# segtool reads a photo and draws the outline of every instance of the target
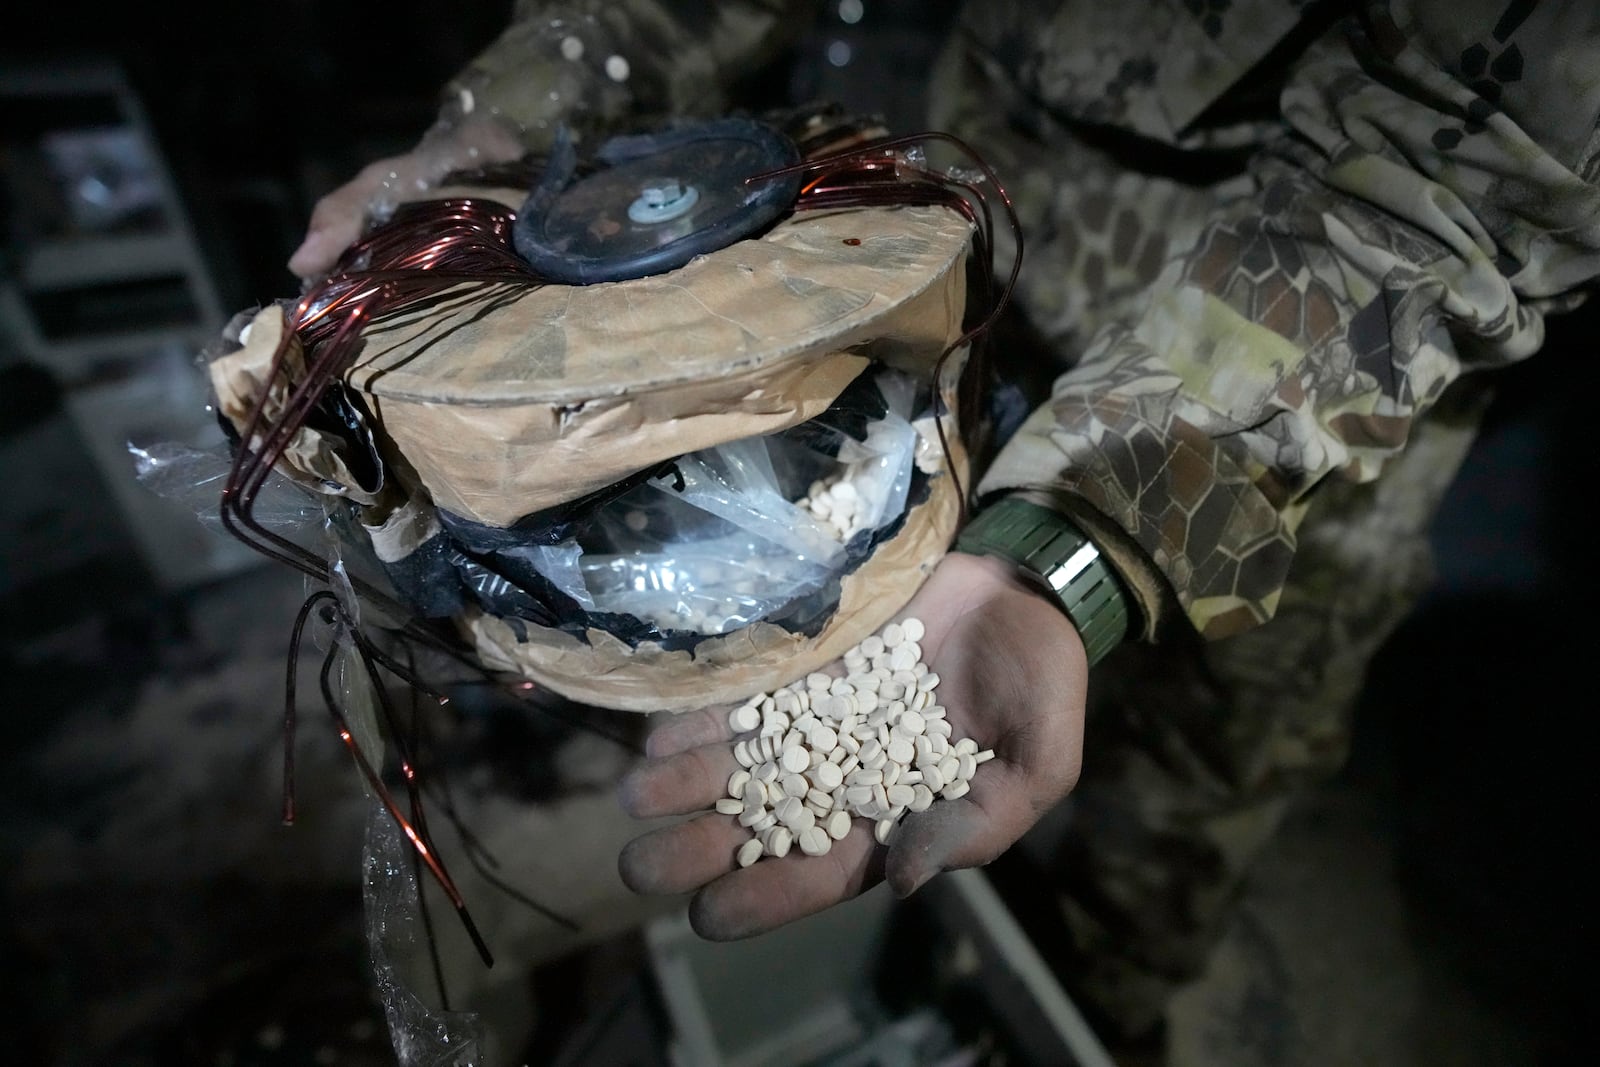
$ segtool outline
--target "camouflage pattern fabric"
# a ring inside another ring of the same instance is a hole
[[[982,490],[1055,489],[1073,493],[1125,531],[1203,636],[1225,637],[1272,617],[1310,500],[1332,479],[1370,480],[1405,443],[1412,423],[1463,370],[1520,359],[1539,347],[1543,312],[1580,292],[1600,266],[1600,193],[1593,182],[1600,8],[1573,0],[1539,6],[1524,0],[1376,0],[1341,22],[1328,17],[1359,5],[1269,0],[1151,0],[1135,5],[1000,0],[969,5],[960,26],[968,97],[982,106],[947,108],[947,125],[969,136],[1017,185],[1033,250],[1021,296],[1036,329],[1055,341],[1103,327],[1082,350],[1059,349],[1071,368],[990,471]],[[523,1],[513,26],[449,87],[447,108],[498,115],[537,147],[559,118],[594,132],[649,116],[715,113],[728,107],[727,88],[804,30],[815,5],[787,0],[747,0],[709,5],[650,0],[556,4]],[[1162,176],[1131,171],[1080,134],[1113,126],[1184,152]],[[1204,154],[1257,145],[1248,174],[1205,182],[1184,171],[1216,169]],[[1288,61],[1278,53],[1305,24],[1331,28]],[[1162,606],[1146,597],[1147,619]]]
[[[1372,656],[1415,601],[1430,576],[1426,526],[1468,447],[1491,379],[1462,373],[1523,358],[1540,347],[1544,313],[1575,303],[1600,269],[1596,181],[1600,7],[1495,2],[1374,4],[1328,30],[1272,71],[1273,19],[1240,20],[1232,54],[1259,59],[1240,95],[1277,82],[1276,121],[1250,100],[1193,98],[1179,110],[1155,60],[1193,47],[1194,24],[1158,15],[1156,37],[1086,31],[1080,57],[1042,54],[1072,44],[1070,2],[1043,35],[1029,32],[1029,4],[973,5],[937,93],[935,122],[972,139],[1010,181],[1030,245],[1018,299],[1046,354],[1009,352],[1016,375],[1041,356],[1063,369],[1047,399],[989,469],[983,492],[1047,489],[1075,494],[1130,539],[1112,559],[1157,571],[1161,581],[1129,581],[1141,597],[1155,644],[1129,645],[1096,668],[1084,767],[1054,871],[1071,952],[1058,960],[1074,994],[1109,1029],[1134,1036],[1156,1027],[1172,990],[1202,970],[1253,858],[1271,836],[1296,788],[1337,771],[1347,751],[1350,714]],[[1223,37],[1243,10],[1209,7],[1198,32]],[[1133,130],[1137,140],[1103,136],[1106,120]],[[1233,168],[1229,149],[1258,145]]]
[[[1183,629],[1162,644],[1128,643],[1095,668],[1081,782],[1066,803],[1071,810],[1063,835],[1052,842],[1054,884],[1071,949],[1052,957],[1072,993],[1108,1036],[1141,1037],[1157,1028],[1173,991],[1200,974],[1224,930],[1253,861],[1272,836],[1297,791],[1338,771],[1348,753],[1351,714],[1372,657],[1414,604],[1433,576],[1426,527],[1470,445],[1488,392],[1480,376],[1453,385],[1428,418],[1420,421],[1406,450],[1373,482],[1338,481],[1319,497],[1299,529],[1298,548],[1273,621],[1233,637],[1208,642]]]
[[[818,4],[812,0],[727,0],[711,4],[686,0],[517,0],[513,20],[506,31],[447,85],[442,97],[441,121],[447,124],[490,116],[511,129],[531,151],[546,149],[558,123],[565,123],[579,139],[603,135],[630,124],[647,124],[671,117],[715,117],[726,113],[733,105],[729,94],[741,79],[757,73],[811,24]]]
[[[1030,101],[1011,110],[1028,123],[1046,112],[1084,123],[1122,128],[1153,139],[1195,147],[1239,138],[1241,131],[1195,121],[1230,89],[1299,23],[1309,0],[1146,0],[1131,4],[1112,4],[1091,0],[1002,0],[992,3],[972,2],[964,7],[960,26],[972,53],[1018,101]]]
[[[1153,1027],[1173,986],[1200,970],[1250,861],[1277,825],[1293,787],[1329,774],[1344,760],[1351,708],[1371,657],[1429,580],[1426,525],[1466,451],[1491,378],[1465,373],[1525,358],[1541,346],[1544,315],[1580,300],[1600,270],[1600,6],[1588,0],[1384,0],[1312,3],[1304,0],[990,0],[969,4],[933,84],[931,125],[962,134],[996,166],[1017,201],[1029,247],[1017,299],[1033,346],[999,353],[1014,377],[1042,382],[1040,405],[994,461],[980,491],[1067,494],[1137,591],[1152,643],[1128,644],[1095,670],[1084,769],[1058,863],[1072,989],[1103,1021],[1130,1035]],[[560,7],[561,17],[602,29],[644,77],[631,86],[603,85],[579,118],[613,121],[643,101],[696,114],[725,105],[716,87],[805,27],[811,4],[731,3],[680,18],[665,0]],[[510,60],[561,55],[550,5],[522,4],[520,22],[464,77],[535,142],[568,98],[548,100],[548,81],[513,93]]]
[[[1391,0],[1337,25],[1296,62],[1281,96],[1284,129],[1250,163],[1248,194],[1219,196],[1192,240],[1183,232],[1140,308],[1103,328],[991,468],[981,489],[1057,488],[1082,498],[1125,530],[1164,577],[1197,631],[1211,639],[1241,632],[1272,617],[1296,551],[1298,528],[1314,498],[1338,480],[1370,481],[1406,443],[1415,421],[1463,371],[1522,359],[1540,346],[1544,310],[1571,300],[1600,270],[1600,190],[1595,187],[1596,116],[1600,114],[1600,8],[1575,2],[1540,6],[1502,0]],[[1070,152],[1071,140],[1036,121],[1038,153]],[[1059,90],[1068,103],[1084,90],[1070,77]],[[1051,85],[1039,81],[1030,91],[1051,98]]]

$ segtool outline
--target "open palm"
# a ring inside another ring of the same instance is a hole
[[[718,941],[752,936],[851,898],[885,877],[903,897],[941,870],[983,864],[1001,854],[1074,786],[1080,764],[1087,669],[1082,643],[1067,616],[996,561],[953,552],[944,559],[903,612],[924,621],[923,658],[940,677],[939,698],[957,737],[968,736],[997,754],[977,774],[966,797],[936,801],[927,811],[905,815],[885,849],[874,840],[871,821],[858,819],[848,835],[820,858],[794,853],[739,869],[734,852],[752,835],[732,817],[712,813],[643,835],[626,845],[619,861],[623,880],[637,892],[659,894],[695,893],[689,916],[699,934]],[[737,768],[726,707],[673,716],[649,737],[646,761],[622,782],[622,803],[634,816],[645,817],[703,812],[724,795],[729,777]]]

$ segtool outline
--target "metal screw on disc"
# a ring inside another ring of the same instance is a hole
[[[656,186],[649,186],[641,189],[639,196],[629,205],[628,217],[636,223],[648,225],[671,221],[684,215],[699,201],[700,195],[697,188],[673,180]]]

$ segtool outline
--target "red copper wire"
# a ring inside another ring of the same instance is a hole
[[[327,561],[254,521],[253,506],[269,475],[326,391],[351,366],[361,326],[375,317],[400,310],[457,287],[502,286],[524,288],[541,283],[509,246],[513,212],[491,200],[462,199],[404,205],[390,222],[350,249],[333,272],[298,301],[271,361],[262,397],[250,412],[222,494],[221,511],[225,527],[251,547],[326,582],[331,577]],[[368,783],[448,897],[486,965],[493,960],[429,834],[414,761],[376,671],[374,653],[356,626],[340,612],[338,630],[354,644],[377,694],[389,734],[395,738],[400,770],[409,796],[412,816],[408,821],[350,730],[329,681],[334,643],[321,675],[322,694],[342,738]],[[294,625],[286,680],[283,818],[290,823],[295,817],[293,781],[297,651],[310,613],[322,602],[339,608],[331,591],[309,597]],[[359,594],[403,620],[411,636],[448,647],[383,593],[352,577]],[[269,421],[265,413],[269,394],[281,379],[289,390],[278,419]],[[307,366],[297,381],[287,373],[287,355],[295,338],[301,343]]]

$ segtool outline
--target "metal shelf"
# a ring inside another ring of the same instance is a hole
[[[169,276],[189,276],[194,270],[191,247],[179,233],[142,233],[122,235],[88,235],[49,239],[23,249],[17,281],[25,291],[34,292]]]
[[[208,387],[190,360],[218,334],[227,319],[191,222],[142,106],[119,66],[109,61],[86,60],[46,66],[12,65],[0,71],[0,99],[26,132],[10,129],[0,136],[27,150],[7,154],[13,168],[31,160],[36,169],[12,177],[28,190],[57,189],[77,231],[37,237],[12,248],[0,268],[0,335],[8,358],[20,358],[47,368],[65,389],[65,406],[80,437],[111,487],[110,499],[85,500],[85,509],[115,508],[153,573],[171,590],[209,580],[258,562],[247,550],[202,528],[191,509],[159,498],[137,483],[127,445],[172,441],[200,448],[221,442],[221,434],[206,407]],[[93,182],[104,173],[136,176],[137,184],[122,186],[137,210],[102,229],[85,223],[103,220],[75,180]],[[127,169],[88,170],[89,178],[61,163],[63,159],[127,162]]]

